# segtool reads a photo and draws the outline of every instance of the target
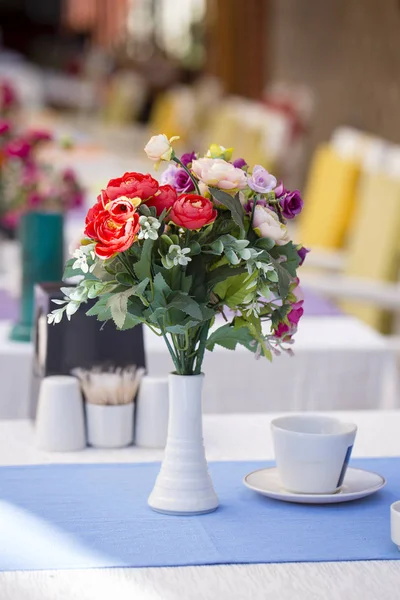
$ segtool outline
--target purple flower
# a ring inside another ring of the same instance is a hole
[[[181,169],[177,169],[175,176],[175,182],[173,186],[179,194],[184,193],[192,192],[195,188],[192,180],[190,176],[184,169],[180,168]]]
[[[300,246],[297,250],[298,255],[300,259],[300,261],[299,266],[301,266],[303,264],[307,254],[310,250],[303,246]]]
[[[279,198],[284,195],[288,193],[289,189],[288,191],[284,186],[282,181],[280,181],[274,191],[276,198]]]
[[[250,199],[251,200],[248,200],[244,203],[242,203],[244,209],[246,213],[250,215],[253,212],[254,200]],[[258,199],[257,200],[257,206],[261,206],[268,207],[267,202],[264,198],[260,198]]]
[[[176,172],[178,171],[178,167],[172,164],[167,167],[167,169],[162,173],[161,178],[161,184],[163,185],[167,184],[173,186],[171,187],[175,187],[175,182]]]
[[[238,158],[233,161],[233,165],[235,168],[239,168],[242,169],[242,168],[247,166],[247,165],[246,161],[242,158]]]
[[[196,158],[196,154],[194,151],[189,153],[184,153],[181,157],[181,162],[186,166],[187,166],[193,162]]]
[[[283,216],[287,219],[292,219],[302,211],[303,205],[303,201],[300,194],[299,190],[295,190],[291,192],[288,192],[280,198],[280,204],[282,208],[282,212]]]
[[[265,168],[260,165],[256,165],[253,169],[252,175],[248,179],[248,184],[251,189],[256,192],[261,193],[267,193],[271,191],[276,187],[277,181],[275,177],[268,172]]]

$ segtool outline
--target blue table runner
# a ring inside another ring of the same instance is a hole
[[[177,517],[160,515],[148,508],[146,502],[159,469],[157,463],[44,465],[0,468],[0,570],[22,570],[109,567],[149,567],[245,563],[307,562],[399,559],[400,553],[390,539],[390,504],[400,498],[400,458],[352,460],[352,465],[378,472],[388,480],[387,487],[367,499],[336,505],[299,505],[280,502],[260,496],[243,486],[242,479],[248,472],[272,464],[264,462],[218,462],[210,464],[210,471],[222,506],[215,513],[194,517]]]

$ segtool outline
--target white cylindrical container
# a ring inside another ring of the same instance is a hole
[[[137,400],[135,423],[135,445],[147,448],[164,448],[166,444],[168,427],[168,408],[169,404],[168,393],[168,378],[164,378],[145,376],[141,382]]]
[[[127,404],[117,405],[99,405],[86,402],[86,420],[88,444],[94,447],[101,448],[120,448],[132,444],[133,440],[133,432],[134,412],[135,404],[131,402]]]
[[[169,374],[169,419],[167,443],[163,462],[153,490],[148,501],[150,507],[158,512],[177,515],[191,515],[212,512],[218,507],[218,502],[208,470],[202,434],[202,403],[201,398],[204,375],[184,376]]]
[[[83,404],[79,381],[73,376],[50,376],[43,379],[40,389],[35,428],[35,439],[37,447],[44,450],[65,452],[82,450],[86,445]]]

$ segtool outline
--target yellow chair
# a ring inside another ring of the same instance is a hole
[[[357,161],[342,158],[329,144],[324,144],[317,149],[312,160],[304,195],[304,209],[299,222],[299,230],[298,237],[306,247],[329,249],[337,249],[342,247],[351,222],[355,205],[356,192],[360,171],[360,167]]]
[[[358,204],[355,214],[353,231],[348,244],[347,255],[342,274],[347,277],[368,279],[380,282],[394,282],[398,278],[400,243],[400,180],[392,178],[384,173],[367,173],[361,177],[358,198]],[[390,314],[376,305],[361,304],[356,301],[344,300],[339,303],[345,312],[355,315],[375,328],[387,332],[390,328]]]
[[[180,136],[181,142],[184,143],[190,140],[195,122],[195,106],[193,98],[193,93],[189,87],[185,86],[179,86],[161,94],[156,100],[150,118],[149,127],[152,134],[163,133],[170,137],[176,135]]]

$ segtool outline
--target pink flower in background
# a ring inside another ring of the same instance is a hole
[[[0,109],[8,110],[19,104],[17,94],[14,88],[10,82],[4,80],[0,82]]]
[[[2,119],[0,119],[0,135],[5,135],[8,133],[9,133],[11,127],[9,121]]]
[[[23,138],[16,138],[8,143],[5,149],[6,155],[10,157],[19,158],[22,160],[26,160],[29,158],[32,148],[31,144],[30,144]]]
[[[27,199],[28,207],[31,208],[37,208],[43,201],[42,196],[36,191],[29,194]]]
[[[51,133],[45,130],[31,130],[26,133],[25,138],[27,142],[33,145],[37,144],[41,142],[50,141],[54,138],[53,137]]]

